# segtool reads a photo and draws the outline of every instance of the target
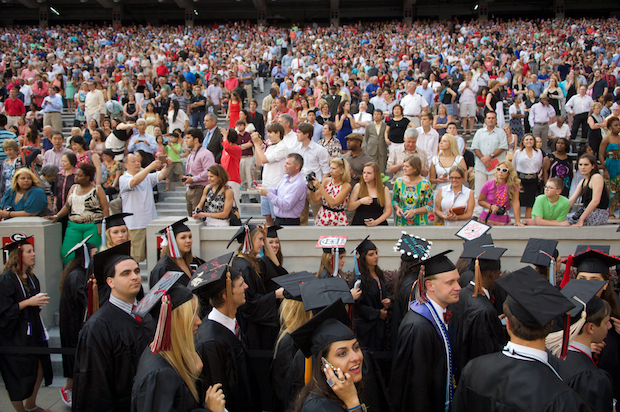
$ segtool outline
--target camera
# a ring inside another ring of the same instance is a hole
[[[506,207],[504,206],[500,206],[495,213],[498,216],[502,216],[506,214]]]
[[[307,185],[309,189],[313,192],[315,192],[317,189],[311,185],[314,180],[316,180],[316,175],[314,171],[310,171],[306,176]]]
[[[188,179],[185,178],[189,177],[193,177],[193,175],[191,174],[187,174],[181,179],[183,183]]]

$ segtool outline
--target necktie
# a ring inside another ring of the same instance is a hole
[[[448,325],[450,318],[451,320],[452,314],[450,310],[446,310],[446,312],[444,312],[444,322]]]
[[[240,341],[240,327],[237,321],[235,319],[235,335]]]
[[[134,314],[134,318],[141,324],[142,324],[142,317],[138,316]],[[135,310],[136,306],[135,304],[133,305],[132,306],[132,313]]]

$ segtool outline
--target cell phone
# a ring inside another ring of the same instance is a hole
[[[199,208],[200,207],[196,207],[194,210],[194,214],[200,213],[201,212]]]
[[[370,218],[366,218],[365,217],[364,222],[370,222],[371,219]]]
[[[256,187],[257,187],[257,183],[254,179],[253,181],[253,186]]]
[[[338,369],[334,367],[334,365],[329,362],[325,357],[321,357],[324,368],[330,367],[334,373],[338,378],[337,370],[338,372]]]
[[[354,289],[357,289],[361,287],[361,279],[360,279],[356,280],[356,281],[354,285]]]

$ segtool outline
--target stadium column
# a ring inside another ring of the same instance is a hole
[[[113,9],[113,27],[116,29],[120,28],[122,24],[121,22],[122,20],[122,7],[120,6],[114,6]]]
[[[406,0],[404,1],[403,18],[403,23],[406,24],[412,24],[413,18],[413,6],[415,5],[416,1],[417,0]]]
[[[39,27],[44,28],[48,27],[49,23],[48,18],[49,20],[49,11],[48,7],[39,7]]]
[[[565,1],[563,0],[554,0],[555,16],[556,19],[564,19],[565,17]]]
[[[330,22],[331,26],[338,27],[339,25],[339,0],[330,0]]]
[[[481,22],[487,22],[488,20],[488,1],[486,0],[479,0],[478,5],[478,20]]]
[[[185,11],[185,27],[189,28],[193,28],[194,26],[194,21],[195,13],[194,9],[190,8],[186,8]]]

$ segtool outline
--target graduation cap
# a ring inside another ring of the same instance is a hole
[[[281,227],[283,226],[275,225],[273,226],[269,226],[267,229],[267,238],[278,238],[277,231],[283,228]]]
[[[455,235],[465,240],[473,240],[483,235],[492,228],[490,226],[476,220],[473,219],[464,224]]]
[[[425,295],[424,277],[434,276],[443,273],[451,271],[456,269],[455,265],[452,262],[446,255],[454,250],[447,250],[423,260],[413,265],[412,267],[424,266],[424,270],[419,271],[416,290],[416,299],[421,303],[426,303],[427,299]]]
[[[212,298],[218,295],[221,291],[225,290],[227,295],[227,302],[229,305],[229,309],[232,309],[232,280],[241,274],[237,269],[232,267],[230,264],[234,256],[234,252],[230,252],[205,263],[198,268],[190,280],[188,285],[189,289],[208,299]]]
[[[527,266],[500,278],[495,283],[509,295],[506,302],[512,313],[526,328],[538,329],[543,327],[560,315],[565,315],[573,309],[573,303],[552,286],[535,270],[531,266]],[[562,344],[561,356],[565,356],[568,343],[568,334],[569,318],[565,316]]]
[[[480,265],[480,259],[488,262],[485,264],[486,270],[500,270],[500,259],[507,249],[478,243],[466,247],[460,258],[475,259],[474,275],[474,292],[472,296],[475,297],[479,294],[483,294],[482,277]]]
[[[7,244],[1,248],[9,253],[16,249],[21,249],[22,246],[28,245],[32,245],[31,240],[33,236],[24,237],[20,237],[12,242]],[[20,271],[23,273],[22,253],[20,251],[18,254],[18,263]]]
[[[337,277],[331,277],[333,278],[316,279],[316,281],[304,283],[299,285],[300,294],[306,311],[311,310],[317,312],[339,300],[346,304],[354,304],[355,302],[351,294],[350,288],[345,279]]]
[[[171,258],[181,258],[182,256],[176,241],[176,235],[183,232],[189,232],[191,231],[189,227],[184,224],[189,219],[186,217],[167,226],[163,229],[158,232],[159,234],[164,235],[164,242],[162,242],[162,246],[168,246]]]
[[[144,317],[150,312],[159,308],[159,315],[158,322],[153,342],[151,346],[151,352],[156,353],[163,351],[167,351],[171,349],[171,330],[172,310],[193,299],[193,293],[186,287],[176,282],[185,274],[182,272],[174,271],[169,271],[157,282],[145,297],[144,297],[133,311],[134,316]]]
[[[311,379],[312,367],[312,358],[317,357],[321,350],[327,346],[335,342],[356,339],[354,332],[349,327],[350,322],[348,314],[342,301],[339,299],[315,315],[308,321],[291,333],[292,338],[298,347],[306,357],[304,379],[306,384]]]
[[[432,242],[418,236],[410,235],[403,231],[400,239],[399,239],[394,247],[394,251],[400,253],[402,261],[411,262],[430,257],[430,251],[432,244]]]
[[[610,252],[610,246],[608,245],[578,245],[575,251],[575,255],[581,254],[582,253],[588,250],[595,250],[601,252],[605,254],[609,254]]]
[[[595,295],[607,284],[603,281],[579,279],[573,279],[561,291],[562,295],[569,299],[574,306],[573,310],[570,313],[570,330],[567,342],[573,341],[585,324],[588,317],[600,311],[604,306],[603,300]],[[546,346],[555,356],[559,355],[561,350],[564,336],[564,330],[551,333],[546,337]]]
[[[66,253],[65,258],[67,257],[72,253],[82,248],[83,252],[84,268],[88,268],[90,261],[90,249],[95,248],[96,250],[96,245],[87,241],[94,235],[91,234],[77,244]]]
[[[234,240],[243,245],[241,253],[245,254],[250,253],[253,247],[251,243],[250,234],[257,226],[249,223],[251,216],[241,225],[237,231],[233,236],[227,246],[227,250]]]
[[[88,280],[87,293],[88,300],[87,309],[87,316],[90,317],[99,309],[98,292],[98,285],[104,285],[106,277],[114,277],[116,264],[124,260],[133,259],[130,255],[131,251],[131,241],[127,241],[105,250],[101,251],[94,255],[93,260],[93,273]]]
[[[361,257],[361,255],[371,250],[378,250],[374,243],[369,240],[369,235],[353,249],[352,253],[357,255],[354,263],[354,272],[356,276],[361,276],[361,273],[359,269],[359,260]]]
[[[336,277],[338,275],[339,263],[339,254],[346,254],[345,246],[347,241],[347,236],[321,236],[317,243],[316,248],[322,248],[323,252],[326,253],[333,254],[332,261],[332,276]]]
[[[556,259],[559,255],[559,254],[556,248],[559,241],[546,239],[530,238],[527,244],[520,261],[522,263],[528,263],[548,268],[548,279],[551,285],[555,286],[555,265]]]
[[[299,272],[276,277],[272,279],[276,284],[284,288],[284,297],[287,299],[291,299],[299,301],[302,301],[300,286],[303,284],[320,281],[317,277],[306,271]]]
[[[566,262],[566,266],[562,282],[560,286],[563,287],[567,284],[570,278],[570,271],[572,266],[576,266],[578,271],[578,272],[599,273],[605,276],[609,276],[609,267],[620,264],[620,259],[614,256],[602,251],[586,248],[586,250],[576,255],[569,255]]]
[[[133,213],[126,213],[122,212],[105,217],[100,221],[102,225],[101,230],[102,236],[102,248],[106,248],[106,242],[105,233],[108,228],[126,225],[124,218],[133,215]]]

